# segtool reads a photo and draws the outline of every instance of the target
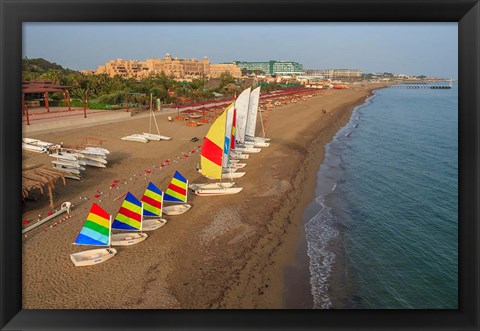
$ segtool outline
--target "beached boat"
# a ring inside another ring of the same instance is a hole
[[[103,168],[107,167],[106,166],[106,162],[104,163],[98,161],[92,160],[87,159],[87,160],[84,161],[86,165],[91,166]]]
[[[75,241],[74,244],[79,245],[102,246],[108,246],[108,248],[93,249],[70,254],[70,258],[75,266],[88,266],[98,264],[104,262],[113,257],[117,253],[116,249],[110,247],[111,241],[111,216],[99,206],[95,203],[93,203],[85,223]]]
[[[230,168],[240,169],[245,167],[248,164],[244,163],[232,162],[233,161],[239,161],[237,160],[230,160]]]
[[[128,141],[138,142],[147,143],[149,140],[141,134],[133,134],[129,136],[122,137],[121,140]]]
[[[188,192],[187,188],[189,187],[187,179],[178,171],[176,171],[164,194],[164,202],[174,202],[178,204],[167,206],[163,206],[163,212],[167,215],[171,216],[178,215],[182,214],[191,209],[191,205],[186,203],[187,201]]]
[[[253,141],[245,140],[243,145],[247,147],[269,147],[270,145],[270,143],[269,142],[257,141]]]
[[[249,158],[249,154],[244,154],[240,152],[230,152],[229,157],[234,160],[245,160]]]
[[[149,140],[155,141],[166,140],[171,140],[171,137],[169,137],[157,134],[147,133],[143,133],[143,136]]]
[[[89,154],[94,154],[103,155],[110,154],[110,151],[107,149],[99,147],[84,147],[86,148],[82,151],[79,152]]]
[[[22,149],[33,152],[39,153],[43,153],[47,152],[47,148],[45,147],[37,146],[22,142]]]
[[[211,183],[195,184],[191,184],[190,183],[189,188],[194,191],[200,189],[209,189],[228,188],[232,187],[236,184],[233,182],[223,182],[221,183]]]
[[[241,187],[235,187],[225,188],[218,187],[220,188],[203,188],[197,189],[195,190],[195,194],[199,196],[212,196],[223,195],[236,194],[240,192],[243,188]]]
[[[214,122],[211,126],[204,139],[200,158],[202,175],[210,179],[237,178],[245,174],[246,173],[232,172],[225,174],[223,166],[229,162],[224,162],[224,158],[229,158],[230,143],[232,142],[227,139],[231,137],[231,132],[227,132],[227,116],[234,119],[234,105],[230,104],[226,109]],[[207,196],[233,194],[240,192],[242,188],[230,187],[221,187],[222,182],[221,182],[219,183],[220,187],[210,188],[202,187],[194,190],[195,194],[202,196]]]
[[[55,160],[51,161],[53,164],[67,167],[67,168],[71,168],[81,170],[85,170],[85,168],[77,162],[73,161],[65,160]]]
[[[28,138],[22,138],[22,142],[28,144],[40,147],[49,147],[54,145],[54,143],[47,142],[36,139]]]
[[[235,151],[238,151],[242,153],[258,153],[262,150],[259,148],[247,146],[244,146],[238,145],[235,147]]]
[[[67,160],[76,161],[78,160],[78,156],[74,154],[70,153],[60,152],[62,151],[56,151],[58,152],[47,154],[51,157],[63,160]]]
[[[142,225],[143,205],[134,195],[129,192],[127,192],[126,196],[118,213],[112,225],[112,229],[126,231],[141,231],[139,232],[116,233],[111,235],[111,242],[112,246],[127,246],[136,244],[146,239],[148,235],[142,232]]]
[[[168,222],[162,217],[163,197],[163,192],[150,181],[141,199],[142,204],[143,202],[142,229],[145,231],[150,231],[155,230],[165,225]]]
[[[72,174],[80,174],[80,170],[78,169],[77,169],[62,165],[54,164],[53,167],[53,169]]]
[[[248,114],[246,124],[244,140],[244,144],[250,143],[254,143],[254,147],[268,147],[270,139],[265,137],[265,133],[263,123],[263,119],[261,113],[258,112],[259,107],[260,91],[260,85],[250,93],[249,105],[248,110]],[[259,115],[262,127],[263,137],[255,137],[257,118],[258,114]]]

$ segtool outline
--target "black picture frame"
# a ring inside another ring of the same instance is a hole
[[[293,329],[337,330],[382,329],[479,330],[479,209],[479,147],[480,5],[478,1],[463,0],[377,1],[370,0],[310,1],[304,0],[287,2],[279,0],[241,1],[202,0],[118,1],[68,1],[48,0],[28,1],[0,0],[1,43],[0,94],[1,105],[0,118],[0,184],[0,237],[1,253],[0,296],[0,327],[7,330],[125,329],[129,330],[194,329]],[[19,221],[21,206],[20,192],[21,182],[21,92],[22,22],[139,22],[150,21],[179,22],[421,22],[459,22],[459,245],[459,310],[214,310],[22,310],[21,226]]]

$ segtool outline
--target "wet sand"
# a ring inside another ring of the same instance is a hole
[[[59,223],[63,215],[31,232],[23,240],[23,308],[281,308],[308,307],[308,260],[301,250],[304,244],[302,213],[314,194],[317,170],[323,159],[324,147],[348,120],[354,107],[363,102],[371,89],[378,85],[357,86],[344,90],[328,90],[322,95],[276,108],[268,113],[267,136],[272,139],[270,147],[262,149],[261,153],[251,155],[244,170],[248,173],[235,181],[244,191],[232,196],[202,197],[189,194],[190,211],[180,216],[165,216],[169,224],[148,234],[147,240],[135,246],[117,248],[118,254],[112,259],[96,266],[80,268],[72,264],[68,255],[86,248],[72,245],[94,200],[114,218],[122,202],[121,196],[128,190],[140,199],[150,179],[164,191],[176,169],[192,182],[207,182],[194,170],[199,162],[199,146],[210,125],[190,127],[179,121],[168,122],[166,114],[158,113],[157,118],[161,135],[172,136],[172,140],[144,144],[119,140],[124,136],[148,131],[148,118],[132,118],[127,121],[38,135],[29,137],[67,145],[79,145],[85,143],[85,137],[98,137],[104,140],[102,146],[110,150],[107,169],[87,168],[81,181],[68,180],[67,186],[57,182],[54,198],[56,207],[66,200],[74,204],[72,217]],[[39,200],[25,202],[23,219],[31,220],[48,212],[48,198],[43,197]],[[50,163],[51,158],[46,155],[24,152],[24,164]],[[291,265],[296,265],[295,272],[288,272]],[[189,142],[192,137],[200,138],[199,142]]]

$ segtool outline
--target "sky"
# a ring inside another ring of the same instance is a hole
[[[378,72],[389,72],[398,74],[435,76],[449,78],[458,78],[458,26],[457,22],[445,23],[430,23],[23,23],[23,58],[42,58],[74,70],[93,70],[111,60],[118,58],[143,61],[147,59],[162,58],[169,52],[173,57],[202,59],[205,55],[214,63],[229,63],[235,60],[244,61],[259,61],[280,60],[300,62],[305,69],[358,69],[365,73]]]

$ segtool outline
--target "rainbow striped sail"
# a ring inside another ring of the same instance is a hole
[[[162,215],[163,192],[150,181],[140,201],[143,202],[143,216],[161,217]]]
[[[95,203],[93,203],[84,225],[74,243],[80,245],[106,246],[110,245],[110,234],[111,230],[110,227],[111,217],[108,213]]]
[[[187,196],[188,180],[178,171],[176,171],[170,183],[165,192],[164,197],[164,201],[175,202],[187,202]],[[221,168],[221,162],[220,164],[220,170]]]
[[[141,231],[142,225],[142,203],[134,195],[128,192],[117,215],[112,225],[112,229],[123,230],[137,230]]]
[[[203,142],[200,161],[201,165],[202,175],[220,179],[222,175],[222,160],[224,151],[224,147],[226,123],[226,112],[224,111],[215,121],[211,126]]]
[[[225,138],[224,147],[224,155],[222,165],[225,168],[227,168],[229,164],[229,155],[231,147],[232,130],[233,126],[234,106],[233,102],[226,108],[225,112],[227,113],[226,122]]]

